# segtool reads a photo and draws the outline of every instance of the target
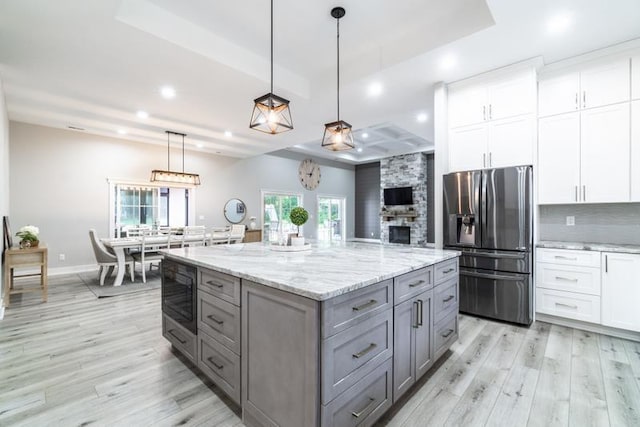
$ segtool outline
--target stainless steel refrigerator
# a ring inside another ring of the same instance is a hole
[[[452,173],[444,176],[444,247],[463,252],[460,261],[460,311],[495,319],[528,325],[533,321],[532,242],[532,166],[514,167]]]

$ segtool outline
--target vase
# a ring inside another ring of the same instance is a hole
[[[256,224],[255,220],[252,220],[249,224],[249,229],[251,230],[255,230],[256,228]]]
[[[305,244],[305,239],[304,237],[292,236],[291,239],[291,246],[304,246]]]
[[[20,243],[20,248],[25,249],[25,248],[38,247],[39,242],[38,240],[34,241],[26,240],[21,240]]]

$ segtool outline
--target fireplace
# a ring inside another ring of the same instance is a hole
[[[410,244],[410,236],[411,228],[408,226],[389,226],[389,243]]]

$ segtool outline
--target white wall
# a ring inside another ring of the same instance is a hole
[[[3,87],[1,78],[0,80],[0,217],[9,215],[10,207],[9,162],[9,123]],[[4,277],[3,267],[0,267],[0,311],[2,310],[2,303],[4,292],[3,276]],[[4,251],[4,241],[1,243]],[[0,312],[0,318],[2,317]]]
[[[88,230],[95,227],[101,237],[108,234],[108,178],[148,182],[151,169],[166,167],[166,147],[152,145],[11,121],[11,210],[11,221],[14,228],[31,223],[41,228],[41,240],[49,246],[49,267],[61,269],[95,264],[88,238]],[[301,157],[291,153],[288,158],[272,155],[262,155],[242,160],[187,151],[185,155],[185,172],[200,173],[202,185],[197,188],[195,195],[196,224],[219,226],[227,224],[223,214],[223,206],[228,199],[236,197],[244,201],[247,207],[246,224],[250,216],[256,216],[260,221],[262,189],[300,192],[311,218],[305,228],[305,236],[316,237],[316,194],[344,195],[347,199],[347,237],[353,237],[355,176],[354,167],[347,165],[342,166],[316,159],[322,166],[322,181],[315,192],[304,190],[298,180],[298,165]],[[172,164],[179,164],[180,153],[178,149],[172,155]],[[58,261],[61,253],[66,255],[66,262]]]

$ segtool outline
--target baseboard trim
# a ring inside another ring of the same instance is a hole
[[[630,340],[640,342],[640,333],[601,325],[570,319],[555,316],[541,313],[536,313],[536,320],[559,325],[601,334]]]

